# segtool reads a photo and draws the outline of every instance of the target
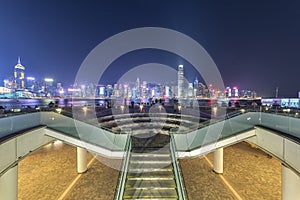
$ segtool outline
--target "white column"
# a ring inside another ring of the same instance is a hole
[[[300,177],[293,171],[282,164],[282,200],[289,200],[296,199],[300,199]]]
[[[16,165],[10,169],[4,174],[0,177],[0,195],[1,199],[13,200],[17,200],[18,198],[18,166]]]
[[[223,172],[223,148],[221,148],[217,149],[214,153],[214,171],[217,173],[222,174]]]
[[[77,169],[78,173],[83,173],[87,171],[87,150],[83,148],[77,147]]]

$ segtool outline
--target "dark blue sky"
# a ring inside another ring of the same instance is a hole
[[[206,49],[217,65],[223,78],[225,85],[233,86],[237,85],[241,88],[256,90],[260,96],[274,96],[275,88],[279,86],[279,96],[296,97],[300,87],[300,1],[263,1],[259,0],[245,1],[220,1],[148,1],[144,0],[134,1],[78,1],[37,1],[1,1],[0,13],[0,81],[13,74],[13,68],[17,61],[17,56],[21,55],[22,63],[26,68],[26,75],[38,76],[42,79],[47,76],[62,82],[66,86],[73,83],[77,70],[88,53],[101,42],[107,38],[122,31],[134,28],[151,26],[169,28],[183,33],[194,39]],[[149,62],[159,62],[176,67],[181,61],[172,55],[160,51],[144,56],[138,56],[134,64],[141,64]],[[130,59],[122,58],[116,62],[115,69],[119,65],[130,67],[134,57],[130,54]],[[188,78],[191,82],[195,76],[191,73],[186,73]],[[112,79],[121,75],[114,73]]]

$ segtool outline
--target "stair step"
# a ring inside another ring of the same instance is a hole
[[[138,163],[130,163],[129,165],[129,169],[149,169],[147,168],[160,169],[169,168],[173,169],[173,166],[169,163],[159,163],[155,162],[149,163],[142,162]]]
[[[171,188],[167,189],[125,189],[123,199],[151,199],[153,200],[153,198],[162,199],[166,198],[173,199],[177,199],[178,197],[176,190],[177,189]]]
[[[131,155],[133,157],[170,157],[170,154],[168,153],[162,153],[156,152],[158,153],[136,153],[132,152]]]
[[[128,180],[141,180],[145,181],[146,179],[146,181],[151,180],[174,180],[174,178],[170,177],[130,177],[132,178],[128,178]]]
[[[154,148],[146,147],[148,148],[138,147],[133,147],[131,151],[134,153],[148,153],[161,154],[166,153],[164,154],[169,154],[170,152],[169,146],[167,144],[167,146],[159,148]]]
[[[173,171],[151,171],[153,172],[148,172],[138,173],[130,172],[127,174],[127,178],[132,178],[136,177],[137,178],[174,178],[174,176]]]
[[[151,187],[155,188],[159,187],[166,188],[175,188],[176,186],[176,184],[174,180],[158,180],[160,181],[154,180],[127,180],[126,184],[125,185],[126,188],[151,188]]]
[[[140,173],[144,172],[144,173],[148,172],[159,171],[165,172],[168,171],[172,171],[172,168],[170,167],[166,168],[129,168],[128,172]]]
[[[127,199],[126,197],[126,200],[173,200],[178,198],[163,198],[165,197],[162,198],[158,197],[154,198],[150,197],[152,198],[144,198],[140,197],[142,198],[136,197],[134,198],[129,198]]]
[[[130,164],[156,164],[154,163],[159,164],[171,164],[171,160],[130,160]]]
[[[161,161],[171,161],[171,158],[169,157],[163,156],[159,157],[155,156],[156,157],[152,156],[142,156],[144,157],[138,156],[132,156],[130,160],[133,161],[154,161],[152,162]]]
[[[128,166],[129,171],[132,170],[139,170],[144,171],[142,170],[148,171],[149,169],[153,169],[157,171],[168,169],[167,171],[174,169],[172,168],[174,167],[170,164],[162,163],[134,163],[129,164],[129,168]]]

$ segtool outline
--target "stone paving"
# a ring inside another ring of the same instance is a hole
[[[197,158],[180,160],[189,199],[237,199],[220,178],[222,175],[242,199],[271,200],[281,199],[281,162],[273,158],[272,158],[265,153],[258,149],[250,147],[250,145],[244,142],[242,142],[228,147],[224,149],[224,173],[221,175],[212,172],[212,168],[208,163],[205,158]],[[213,164],[213,152],[206,156]]]
[[[18,199],[23,200],[52,200],[59,199],[68,187],[78,175],[77,172],[76,148],[72,146],[65,144],[59,142],[59,143],[50,144],[33,153],[20,162],[18,166]],[[119,171],[111,168],[101,163],[110,162],[109,159],[102,158],[94,160],[86,173],[83,173],[72,189],[70,191],[63,199],[95,199],[104,200],[113,199],[116,186],[118,179]],[[89,152],[88,157],[88,163],[94,157]],[[114,167],[117,168],[120,162],[116,161],[111,161],[115,163]]]
[[[199,157],[191,159],[184,159],[180,161],[189,199],[193,200],[208,199],[237,199],[220,178],[220,176],[224,177],[242,199],[281,199],[281,165],[279,161],[270,157],[260,150],[252,148],[247,143],[240,143],[224,149],[224,174],[220,175],[213,172],[212,168],[204,157]],[[19,163],[19,192],[18,197],[22,200],[45,199],[50,200],[55,199],[59,199],[64,192],[72,182],[78,175],[76,169],[76,148],[62,143],[57,143],[48,145],[33,153],[29,156]],[[93,199],[106,200],[113,199],[115,190],[118,181],[119,171],[117,169],[120,165],[120,161],[114,161],[104,158],[99,159],[94,159],[87,172],[82,174],[78,180],[63,199],[69,200],[78,199]],[[103,164],[106,162],[115,162],[114,169]],[[207,157],[213,163],[213,154],[208,154]],[[90,154],[88,154],[88,162],[94,157]]]

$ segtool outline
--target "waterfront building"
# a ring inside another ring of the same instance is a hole
[[[184,67],[183,65],[179,65],[178,68],[178,98],[184,98],[185,96],[185,95],[184,89],[185,91],[184,83]]]
[[[37,87],[36,86],[36,82],[35,77],[27,77],[26,80],[26,89],[31,92],[34,92]]]
[[[188,88],[188,97],[190,98],[194,96],[194,94],[193,83],[189,83]]]
[[[111,97],[113,94],[113,89],[112,85],[107,85],[106,88],[106,95],[107,97]]]
[[[140,80],[141,79],[137,78],[135,86],[135,91],[136,95],[134,96],[139,97],[141,96],[140,84]]]
[[[15,84],[14,83],[14,78],[10,77],[12,78],[6,79],[4,79],[4,87],[8,88],[9,89],[14,89]]]
[[[15,64],[14,71],[14,88],[18,90],[22,90],[25,89],[25,84],[24,80],[25,76],[25,68],[21,63],[20,57],[18,57],[18,62],[16,66]]]

